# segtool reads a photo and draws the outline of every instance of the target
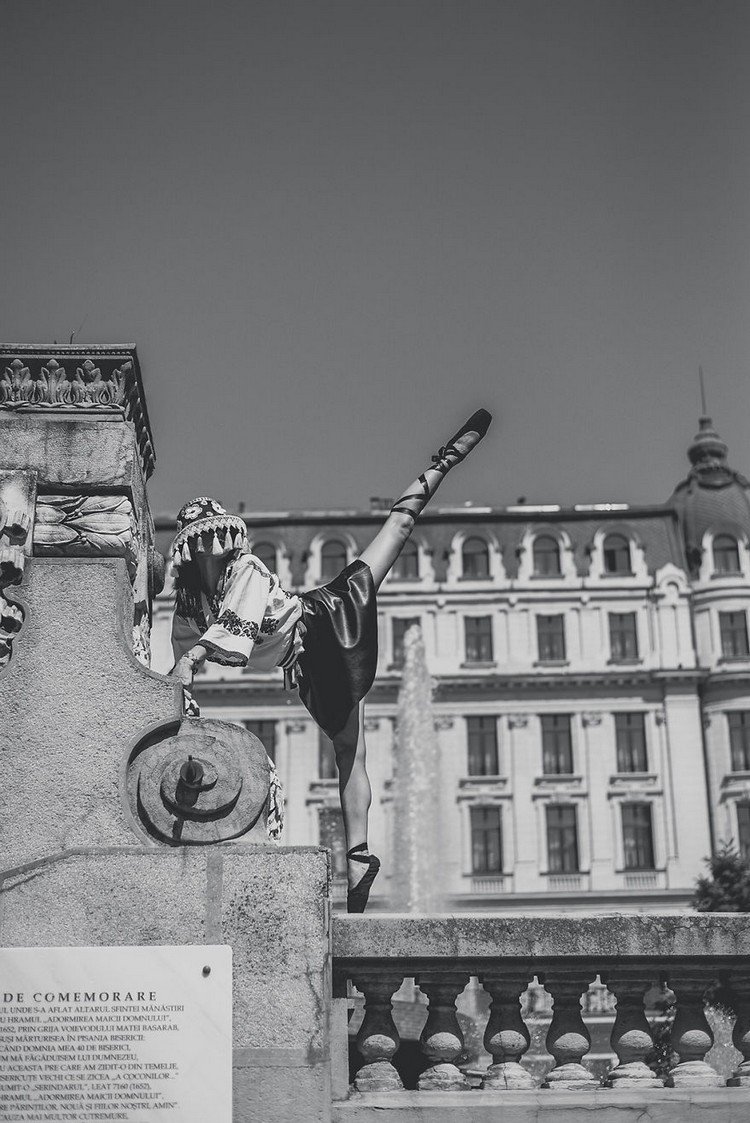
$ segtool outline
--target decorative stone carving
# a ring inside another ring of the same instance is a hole
[[[26,345],[5,345],[0,350],[0,386],[0,410],[29,411],[88,411],[92,413],[118,411],[134,424],[141,460],[146,478],[153,473],[155,457],[135,348],[116,348],[98,345],[55,345],[40,352],[37,347]]]
[[[364,728],[365,732],[374,732],[380,729],[380,719],[367,717],[364,722]]]
[[[110,409],[125,406],[125,372],[117,368],[108,378],[103,378],[101,369],[90,359],[86,359],[75,371],[74,376],[69,380],[65,369],[52,357],[42,369],[38,378],[32,378],[29,367],[24,365],[21,359],[14,359],[0,378],[0,407],[10,409],[33,406],[52,408],[87,408]]]
[[[41,495],[37,500],[33,544],[37,555],[63,555],[78,556],[94,554],[105,556],[122,556],[127,559],[132,578],[135,572],[137,547],[136,536],[136,524],[132,505],[127,497],[115,495]]]
[[[582,714],[582,723],[584,727],[596,727],[601,725],[602,715],[596,712],[586,712]]]
[[[268,757],[259,738],[240,726],[226,721],[184,718],[181,723],[171,722],[141,738],[131,753],[128,765],[126,785],[131,811],[141,822],[150,836],[167,845],[204,845],[242,837],[257,843],[267,843],[264,812],[268,809],[270,777]]]
[[[8,588],[21,584],[26,558],[30,554],[31,542],[31,526],[33,517],[36,480],[34,473],[20,470],[8,472],[0,472],[0,670],[7,665],[13,653],[13,644],[24,623],[25,615],[23,607],[11,597]]]
[[[555,1067],[547,1075],[542,1087],[559,1089],[586,1090],[598,1087],[598,1082],[582,1063],[582,1058],[590,1049],[591,1039],[582,1017],[580,1003],[581,994],[587,989],[591,977],[587,974],[573,970],[562,972],[553,971],[545,973],[545,987],[554,999],[553,1015],[546,1038],[546,1048],[555,1060]]]
[[[613,1050],[618,1058],[618,1065],[609,1072],[606,1082],[607,1086],[620,1090],[628,1090],[635,1087],[661,1087],[663,1083],[647,1065],[644,1060],[654,1047],[653,1035],[645,1015],[643,1003],[644,986],[642,969],[615,968],[607,974],[607,987],[617,1000],[617,1012],[610,1039]]]
[[[670,1040],[672,1050],[678,1054],[679,1062],[671,1070],[665,1082],[667,1087],[715,1087],[723,1084],[722,1078],[704,1059],[714,1042],[714,1036],[705,1015],[703,998],[708,982],[705,969],[682,967],[669,974],[669,985],[677,995],[677,1009]]]
[[[530,1045],[530,1033],[521,1015],[519,998],[527,987],[532,970],[520,972],[507,971],[487,972],[480,977],[481,983],[491,996],[490,1015],[484,1037],[484,1046],[493,1057],[493,1063],[486,1071],[482,1087],[491,1090],[505,1089],[512,1090],[529,1089],[535,1087],[535,1081],[531,1073],[520,1064],[520,1060]]]
[[[299,720],[295,721],[286,722],[285,731],[287,735],[303,733],[307,731],[307,723],[303,720]]]
[[[373,971],[359,971],[353,978],[354,985],[365,995],[365,1009],[364,1018],[356,1039],[357,1048],[366,1063],[357,1072],[354,1082],[355,1088],[361,1092],[377,1092],[401,1090],[403,1086],[399,1075],[391,1061],[400,1046],[400,1039],[392,1015],[392,996],[402,985],[403,975],[377,969]]]
[[[456,1014],[456,999],[468,982],[468,975],[460,972],[422,972],[417,979],[420,989],[427,995],[429,1002],[428,1016],[420,1038],[423,1053],[432,1064],[419,1076],[418,1090],[445,1091],[466,1090],[471,1086],[455,1063],[463,1052],[463,1037]]]
[[[451,716],[437,716],[433,722],[435,731],[443,731],[451,729],[454,727],[454,718]]]
[[[667,721],[666,712],[663,708],[655,711],[655,719],[657,725],[665,725]]]
[[[507,719],[509,728],[511,729],[522,728],[526,728],[528,723],[528,715],[524,714],[509,714]]]

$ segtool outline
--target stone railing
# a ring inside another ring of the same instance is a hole
[[[736,914],[615,915],[600,917],[463,916],[335,916],[333,930],[334,1011],[332,1022],[333,1120],[401,1117],[406,1110],[429,1121],[495,1118],[532,1120],[548,1109],[567,1121],[592,1108],[615,1120],[635,1119],[740,1121],[750,1119],[750,923]],[[419,1041],[422,1057],[416,1090],[405,1091],[394,1061],[401,1045],[392,1014],[392,999],[406,978],[414,978],[427,1001],[426,1019]],[[465,1051],[455,1003],[471,976],[477,977],[491,1000],[483,1044],[493,1060],[480,1079],[470,1079],[458,1065]],[[582,1064],[592,1044],[579,1001],[599,975],[617,1001],[610,1046],[617,1059],[602,1083]],[[714,1037],[704,1010],[704,992],[719,985],[730,994],[737,1016],[732,1041],[742,1055],[732,1077],[720,1076],[705,1059]],[[554,1065],[540,1081],[522,1062],[531,1038],[518,1001],[534,976],[542,983],[555,1004],[545,1043]],[[669,1043],[677,1059],[663,1078],[645,1063],[654,1048],[653,1031],[642,1002],[646,991],[664,981],[676,996],[676,1011]],[[364,1017],[355,1041],[360,1061],[351,1080],[347,1054],[347,1026],[352,986],[364,995]],[[564,1111],[579,1105],[570,1117]]]

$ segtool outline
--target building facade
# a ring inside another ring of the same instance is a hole
[[[397,708],[407,629],[419,623],[434,684],[434,716],[439,758],[436,813],[441,827],[436,867],[447,909],[615,909],[656,911],[687,906],[705,858],[721,839],[750,851],[750,656],[746,613],[750,604],[750,484],[727,466],[725,447],[705,417],[690,449],[691,471],[667,504],[636,508],[622,504],[428,508],[394,570],[379,592],[379,671],[366,708],[368,765],[373,787],[370,844],[384,859],[371,907],[388,907],[393,825],[393,762],[398,750]],[[264,676],[208,663],[195,684],[204,714],[244,723],[261,737],[276,763],[287,797],[286,843],[329,845],[339,877],[344,874],[344,847],[332,750],[293,693],[284,693],[280,672]],[[251,546],[290,591],[322,584],[355,558],[375,533],[389,506],[374,500],[369,511],[246,513]],[[165,671],[171,664],[168,639],[172,605],[168,587],[154,610],[153,667]],[[173,517],[155,523],[163,552],[175,530]]]

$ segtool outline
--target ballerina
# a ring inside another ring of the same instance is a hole
[[[282,667],[287,685],[297,684],[303,704],[332,742],[339,775],[339,788],[346,839],[348,878],[347,911],[363,912],[381,862],[368,848],[367,831],[371,789],[366,769],[363,704],[375,676],[377,661],[377,593],[412,532],[416,520],[450,469],[462,461],[483,438],[492,419],[487,410],[479,410],[459,429],[391,509],[381,529],[360,556],[326,586],[292,595],[250,550],[245,522],[208,497],[200,497],[183,506],[177,517],[178,530],[171,549],[175,572],[176,606],[172,630],[175,671],[188,691],[198,668],[207,660],[230,666],[248,666],[256,672]]]

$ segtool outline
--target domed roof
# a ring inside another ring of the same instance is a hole
[[[729,467],[727,459],[728,447],[716,431],[709,416],[701,416],[699,423],[699,430],[688,450],[691,467],[686,478],[675,489],[667,503],[676,509],[685,540],[687,557],[692,572],[697,572],[700,564],[703,537],[706,531],[723,532],[750,539],[750,483],[743,475]]]

